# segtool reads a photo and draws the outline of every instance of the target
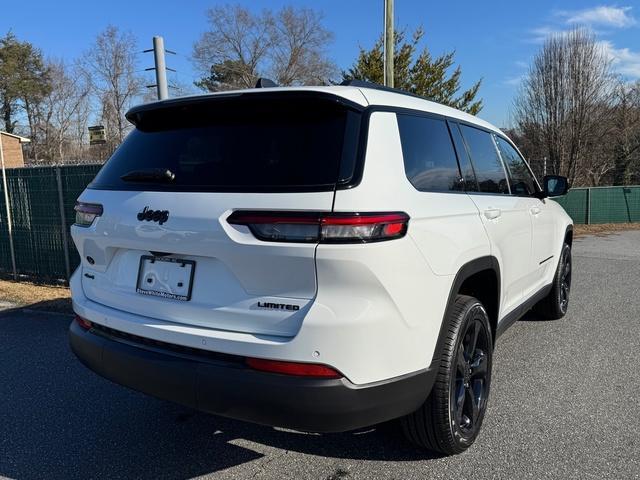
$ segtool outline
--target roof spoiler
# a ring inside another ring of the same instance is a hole
[[[259,92],[248,90],[242,90],[231,92],[222,92],[213,94],[194,96],[176,97],[161,101],[137,105],[131,108],[125,115],[126,119],[134,125],[138,126],[147,114],[174,108],[192,107],[198,105],[202,105],[213,104],[217,102],[249,100],[255,98],[270,99],[323,99],[330,102],[339,104],[357,111],[363,111],[365,106],[343,97],[328,92],[320,91],[307,91],[280,89],[278,90]]]

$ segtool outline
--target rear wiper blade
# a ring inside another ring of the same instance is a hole
[[[120,178],[125,181],[138,182],[170,182],[175,179],[175,175],[170,169],[156,168],[152,168],[148,169],[144,169],[131,171],[121,176]]]

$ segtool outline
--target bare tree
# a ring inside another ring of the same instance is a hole
[[[600,127],[610,123],[612,110],[614,78],[611,72],[611,63],[604,48],[596,42],[594,35],[585,29],[577,28],[567,33],[553,35],[547,39],[541,50],[535,57],[516,101],[514,116],[519,130],[527,138],[538,159],[547,157],[547,172],[566,175],[573,183],[588,182],[583,168],[585,155],[600,141],[597,132],[602,136],[607,132]]]
[[[135,37],[130,32],[121,32],[117,27],[108,26],[105,30],[98,34],[95,43],[85,55],[84,67],[92,80],[92,89],[95,97],[100,105],[100,114],[107,131],[107,140],[111,150],[122,142],[130,127],[124,116],[126,112],[141,92],[142,86],[142,80],[136,72],[137,58],[137,43]]]
[[[51,80],[51,90],[37,106],[37,120],[36,127],[39,133],[38,137],[40,144],[40,155],[43,159],[53,162],[64,162],[69,152],[73,151],[81,140],[76,137],[75,124],[80,118],[88,116],[88,109],[90,86],[88,80],[77,67],[69,67],[61,61],[48,63]]]
[[[614,185],[625,185],[640,180],[640,80],[633,84],[620,83],[616,89],[616,104],[614,112],[614,155],[615,172],[613,180]]]
[[[578,184],[584,185],[597,186],[609,183],[612,175],[615,169],[615,157],[613,151],[616,143],[611,140],[615,136],[613,119],[614,111],[610,105],[600,107],[597,116],[601,119],[600,123],[590,125],[591,130],[586,134],[588,135],[586,145],[582,152],[578,162],[576,175],[574,181]]]
[[[326,84],[336,72],[334,64],[326,57],[326,49],[333,39],[333,34],[322,26],[322,13],[306,8],[297,10],[289,6],[278,12],[273,23],[273,46],[269,52],[272,64],[270,74],[278,84],[286,86],[298,84],[306,85],[313,84]]]
[[[260,76],[272,76],[280,85],[317,84],[326,84],[336,69],[326,56],[326,47],[334,36],[322,26],[322,14],[310,9],[297,9],[293,7],[285,7],[276,13],[269,10],[256,14],[243,7],[228,5],[207,10],[207,16],[210,27],[194,45],[192,59],[203,78],[195,83],[199,87],[211,91],[253,87]]]
[[[193,60],[196,67],[201,71],[203,78],[197,85],[209,90],[253,87],[257,79],[259,66],[264,62],[266,54],[272,46],[273,17],[267,10],[259,15],[255,15],[245,8],[238,5],[226,5],[209,9],[206,13],[210,27],[193,46]]]

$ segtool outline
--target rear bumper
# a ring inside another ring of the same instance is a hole
[[[375,424],[405,415],[417,409],[427,397],[435,379],[435,369],[431,368],[412,374],[382,382],[357,386],[345,379],[316,379],[260,372],[247,368],[240,357],[224,356],[217,358],[192,351],[182,353],[117,338],[102,331],[82,329],[74,320],[69,329],[70,344],[73,351],[83,364],[100,375],[117,383],[151,395],[215,414],[261,424],[318,432],[333,432],[346,431]]]

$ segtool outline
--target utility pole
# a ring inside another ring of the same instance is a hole
[[[164,39],[160,36],[153,36],[153,43],[155,66],[156,83],[158,99],[160,100],[169,98],[166,73],[166,68],[164,46]]]
[[[157,99],[162,100],[169,98],[166,70],[175,72],[175,70],[166,67],[165,58],[165,53],[175,54],[176,53],[165,49],[163,37],[159,36],[153,36],[153,49],[144,50],[144,53],[150,52],[154,52],[154,59],[155,67],[147,68],[145,69],[146,71],[155,70],[156,84],[152,85],[147,85],[147,88],[157,88]]]
[[[390,87],[394,88],[394,0],[384,0],[384,71],[384,85]]]

